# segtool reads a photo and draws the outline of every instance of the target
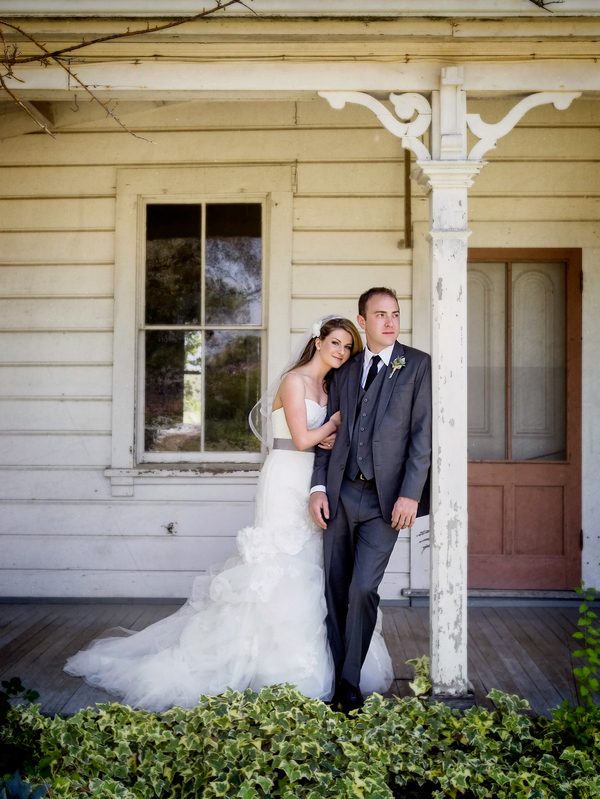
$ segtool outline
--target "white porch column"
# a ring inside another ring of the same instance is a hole
[[[430,617],[431,673],[434,697],[465,696],[469,693],[467,667],[467,344],[467,240],[470,233],[467,224],[467,191],[485,162],[466,160],[466,94],[462,89],[462,68],[450,67],[442,70],[441,89],[432,97],[433,115],[431,137],[432,160],[419,161],[416,176],[429,193],[430,204],[431,325],[432,386],[433,400],[432,504],[430,536]]]

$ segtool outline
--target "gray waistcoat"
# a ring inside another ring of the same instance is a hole
[[[374,479],[373,451],[372,446],[376,413],[379,396],[387,370],[384,363],[366,393],[361,386],[359,392],[356,417],[352,437],[350,451],[347,463],[346,474],[350,479],[355,479],[360,471],[369,480]]]

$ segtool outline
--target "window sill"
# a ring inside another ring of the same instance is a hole
[[[209,463],[185,465],[179,464],[155,464],[128,469],[115,469],[109,468],[104,471],[104,476],[110,479],[112,497],[133,497],[136,485],[148,484],[152,485],[163,484],[209,484],[217,480],[222,484],[254,484],[258,477],[260,464],[254,463]]]

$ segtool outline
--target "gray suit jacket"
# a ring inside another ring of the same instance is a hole
[[[430,355],[396,342],[379,397],[372,445],[376,484],[383,518],[390,523],[394,504],[399,495],[419,501],[418,516],[428,515],[429,511],[429,489],[428,478],[431,459],[431,424],[432,412]],[[328,417],[340,409],[342,418],[334,447],[331,452],[317,447],[311,486],[326,485],[331,517],[336,513],[340,489],[350,448],[365,354],[361,351],[333,374],[328,401]],[[406,366],[392,373],[392,361],[404,354]]]

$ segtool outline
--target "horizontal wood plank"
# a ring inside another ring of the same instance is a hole
[[[82,264],[88,261],[110,263],[114,261],[114,231],[95,231],[83,230],[81,231],[22,231],[0,232],[0,260],[5,264],[36,263]]]
[[[74,366],[45,366],[34,368],[26,366],[20,367],[7,365],[2,368],[2,379],[0,383],[0,395],[18,397],[25,395],[33,397],[56,396],[111,396],[112,380],[112,367],[95,365],[86,366],[82,365]]]
[[[0,171],[0,197],[20,198],[63,197],[77,198],[82,197],[114,197],[116,192],[116,170],[114,166],[58,166],[52,165],[44,167],[32,163],[22,167],[6,166]]]
[[[112,295],[114,286],[114,267],[113,263],[97,264],[87,264],[80,262],[76,264],[44,264],[0,265],[0,296],[6,297],[31,295],[36,297],[62,295]],[[64,255],[70,258],[70,253],[64,250]],[[10,256],[10,250],[4,254]]]
[[[378,231],[374,232],[364,231],[357,232],[351,231],[319,231],[301,232],[295,231],[293,239],[293,257],[295,262],[317,261],[324,262],[330,260],[335,262],[350,261],[364,261],[366,266],[371,262],[397,263],[402,260],[406,262],[408,254],[404,247],[404,233],[400,231]]]
[[[358,298],[362,292],[371,286],[389,286],[395,289],[398,295],[405,298],[412,294],[412,264],[390,264],[382,265],[365,263],[364,265],[348,264],[343,266],[313,265],[300,264],[293,268],[292,281],[292,295],[296,298],[304,296],[332,296],[346,294]]]
[[[51,297],[39,299],[0,299],[0,329],[29,329],[50,330],[54,328],[63,329],[89,329],[112,330],[113,318],[113,298],[98,298],[92,299],[83,296],[69,299]]]
[[[402,198],[392,197],[300,197],[294,199],[294,224],[297,230],[308,228],[315,230],[323,229],[340,230],[374,230],[391,229],[403,231],[404,225],[404,203]],[[423,201],[428,202],[423,195]]]
[[[296,128],[282,130],[268,129],[255,132],[233,129],[215,131],[187,130],[152,131],[154,147],[145,146],[133,137],[119,135],[117,147],[114,133],[95,132],[61,133],[59,142],[48,145],[42,136],[16,137],[4,140],[0,156],[0,164],[11,165],[17,163],[48,165],[102,164],[107,163],[130,165],[178,163],[253,162],[282,162],[299,159],[308,160],[335,159],[350,160],[362,158],[399,158],[402,154],[401,142],[383,128],[372,130],[357,129],[345,131],[323,129],[303,130]]]
[[[4,400],[0,407],[0,430],[5,432],[10,430],[29,431],[43,430],[52,431],[94,431],[102,430],[110,432],[112,420],[111,415],[112,411],[111,402],[81,402],[69,400],[38,401]],[[0,378],[3,373],[0,369]]]
[[[87,230],[101,228],[115,228],[115,200],[111,198],[93,198],[71,199],[49,198],[42,199],[30,197],[20,199],[0,200],[0,230],[37,230],[44,229]]]
[[[0,337],[0,363],[60,363],[64,364],[70,362],[93,364],[98,363],[105,364],[112,361],[113,353],[113,342],[112,331],[86,332],[73,332],[31,331],[25,330],[17,332],[4,331]]]

